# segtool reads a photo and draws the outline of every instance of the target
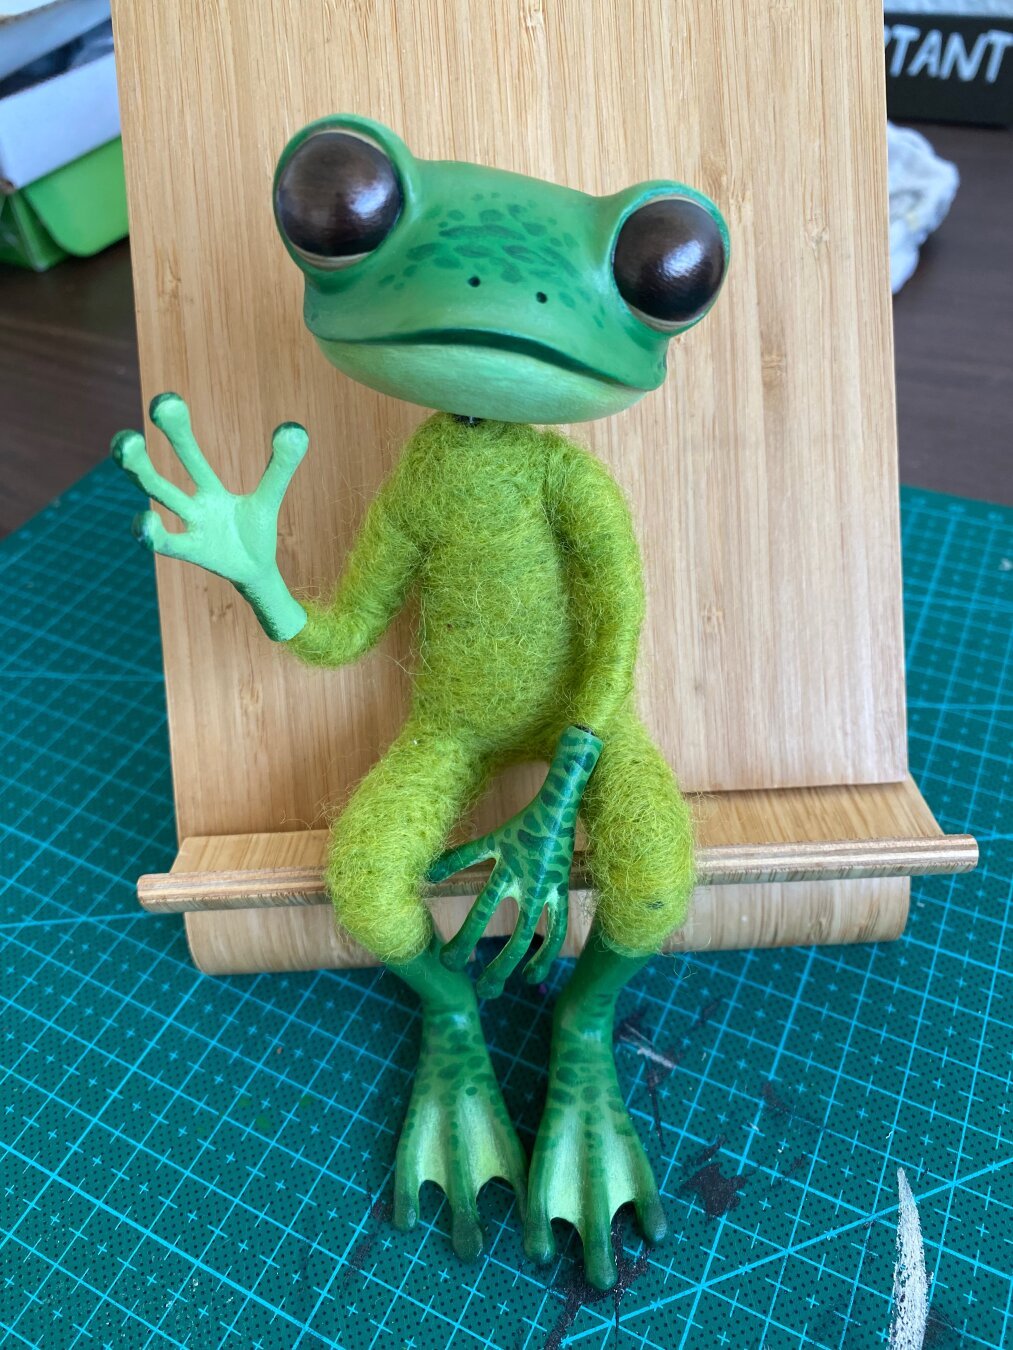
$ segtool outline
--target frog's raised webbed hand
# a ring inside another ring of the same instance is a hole
[[[307,450],[308,438],[304,428],[294,422],[280,425],[273,434],[271,455],[257,488],[250,494],[232,494],[222,484],[194,440],[188,409],[180,396],[165,392],[151,401],[150,418],[163,433],[195,486],[192,496],[167,480],[155,470],[140,432],[125,430],[114,438],[111,449],[114,459],[149,496],[179,517],[186,528],[180,533],[169,533],[158,514],[151,509],[136,517],[133,532],[143,545],[164,556],[189,561],[231,581],[250,604],[267,635],[278,641],[291,638],[306,624],[306,612],[290,593],[276,565],[278,511],[293,475]]]
[[[123,431],[113,439],[112,456],[146,493],[184,521],[185,531],[170,534],[155,511],[144,512],[134,523],[135,534],[150,550],[194,563],[233,582],[253,608],[265,632],[274,640],[286,641],[295,654],[311,665],[338,666],[359,658],[379,639],[402,604],[421,557],[404,526],[406,494],[401,468],[382,487],[370,507],[330,605],[293,598],[282,578],[276,560],[278,513],[285,493],[308,445],[306,430],[294,422],[280,425],[274,433],[271,456],[258,487],[247,496],[227,492],[196,444],[186,404],[176,394],[163,394],[152,400],[151,420],[164,433],[197,489],[191,496],[155,471],[139,432]]]
[[[561,737],[543,787],[530,805],[493,832],[444,853],[429,870],[428,879],[435,883],[470,865],[493,859],[493,871],[457,934],[443,949],[442,960],[451,969],[462,970],[497,907],[504,899],[513,898],[520,909],[517,927],[504,948],[479,978],[476,991],[483,997],[496,997],[528,949],[543,911],[547,917],[543,944],[525,968],[526,979],[534,984],[543,978],[563,945],[567,929],[569,881],[576,821],[583,792],[601,750],[601,742],[587,727],[569,726]]]

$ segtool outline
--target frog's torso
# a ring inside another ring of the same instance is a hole
[[[409,484],[416,473],[429,492],[410,493],[413,517],[407,522],[422,557],[417,584],[419,613],[416,703],[461,726],[522,736],[545,724],[558,728],[564,715],[575,646],[564,551],[550,520],[544,489],[547,464],[559,437],[522,425],[483,421],[473,426],[442,413],[424,422],[405,449],[404,465]]]

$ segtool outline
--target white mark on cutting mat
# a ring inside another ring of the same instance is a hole
[[[894,1274],[893,1295],[894,1310],[889,1339],[890,1350],[923,1350],[928,1314],[928,1283],[918,1210],[904,1171],[898,1168],[898,1183],[899,1201],[897,1235],[897,1257]]]

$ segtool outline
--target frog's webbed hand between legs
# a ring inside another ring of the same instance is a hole
[[[577,817],[583,793],[603,745],[588,728],[570,726],[561,737],[543,787],[527,808],[487,835],[446,852],[429,868],[428,879],[435,884],[468,866],[492,859],[493,871],[457,934],[443,947],[442,960],[452,970],[462,970],[492,916],[504,899],[514,898],[519,909],[518,924],[503,950],[477,980],[477,991],[481,997],[495,997],[527,952],[543,911],[546,916],[545,940],[524,971],[530,984],[542,980],[562,947],[567,931],[569,879]]]
[[[134,534],[152,552],[194,563],[231,581],[252,607],[264,630],[275,640],[287,640],[299,632],[306,622],[306,612],[289,592],[278,570],[276,559],[278,513],[287,488],[306,451],[309,437],[297,423],[284,423],[274,431],[271,456],[256,490],[248,494],[233,494],[224,487],[194,439],[187,406],[177,394],[165,393],[152,400],[150,419],[162,431],[195,486],[192,495],[166,480],[153,466],[140,432],[123,430],[112,440],[111,455],[141,489],[184,522],[183,532],[170,533],[157,513],[149,509],[134,520]]]

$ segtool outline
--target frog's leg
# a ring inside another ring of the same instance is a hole
[[[460,814],[468,807],[487,776],[484,759],[474,746],[413,719],[360,785],[332,830],[327,872],[328,887],[339,923],[375,954],[420,997],[423,1017],[420,1060],[395,1158],[394,1224],[407,1231],[417,1223],[420,1187],[425,1180],[435,1181],[447,1195],[452,1215],[452,1245],[461,1258],[477,1256],[482,1243],[477,1204],[478,1191],[492,1176],[509,1180],[523,1212],[527,1161],[509,1117],[486,1049],[473,986],[465,974],[448,971],[440,961],[429,915],[419,893],[423,877]]]
[[[633,713],[627,713],[603,736],[604,748],[584,797],[583,808],[599,902],[589,941],[555,1009],[547,1097],[531,1163],[525,1245],[529,1257],[546,1262],[556,1252],[550,1220],[564,1218],[580,1231],[588,1280],[597,1288],[610,1289],[617,1277],[610,1222],[619,1206],[631,1201],[646,1240],[657,1243],[665,1234],[666,1222],[649,1160],[623,1103],[613,1056],[613,1017],[618,992],[660,946],[664,936],[684,920],[692,883],[692,850],[689,811],[669,769]]]

